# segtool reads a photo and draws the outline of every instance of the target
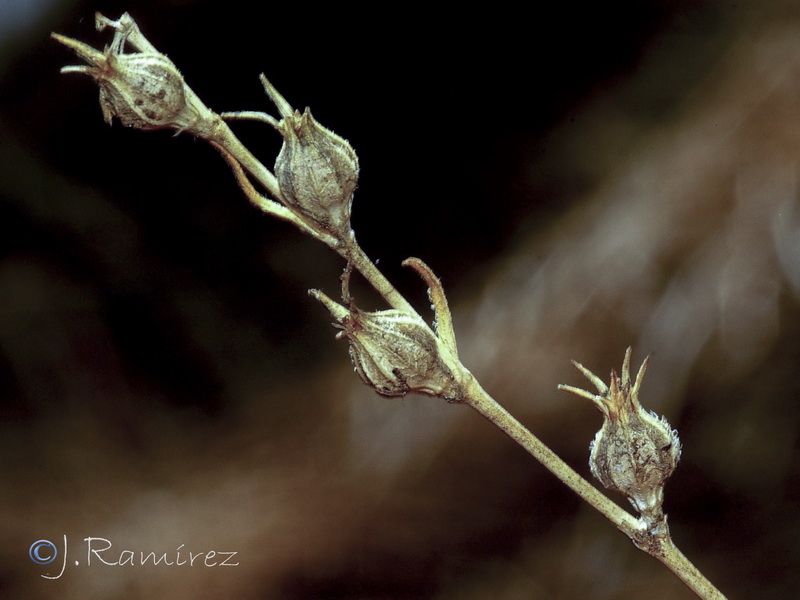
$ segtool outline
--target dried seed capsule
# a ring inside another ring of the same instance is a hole
[[[100,30],[110,25],[116,29],[112,43],[102,52],[76,40],[53,33],[53,38],[75,51],[88,65],[64,67],[61,72],[74,72],[87,74],[94,78],[100,89],[100,104],[105,121],[110,124],[115,116],[126,126],[147,130],[170,128],[180,131],[191,129],[212,114],[185,84],[182,76],[175,65],[164,55],[155,50],[141,34],[132,18],[126,13],[117,21],[111,21],[97,14],[97,23]],[[129,53],[122,52],[126,42],[144,51]]]
[[[333,301],[320,291],[312,290],[312,294],[330,310],[341,330],[337,337],[345,337],[350,343],[350,355],[356,371],[362,380],[379,394],[389,397],[400,397],[410,393],[418,393],[445,399],[452,402],[461,401],[463,390],[452,370],[442,357],[441,341],[419,316],[396,310],[365,312],[353,306],[347,308]]]
[[[100,85],[100,103],[105,121],[111,125],[112,117],[117,117],[123,125],[146,130],[166,128],[186,129],[192,124],[183,112],[187,109],[183,78],[172,62],[162,55],[137,54],[115,56],[109,55],[105,64],[92,74]]]
[[[357,156],[349,142],[318,123],[307,108],[303,114],[295,110],[262,74],[260,78],[266,92],[277,108],[281,119],[277,120],[263,113],[256,113],[250,116],[268,122],[282,135],[284,142],[275,164],[275,173],[284,201],[291,209],[334,237],[341,245],[351,242],[353,234],[350,223],[351,206],[358,179],[359,168]],[[227,116],[241,117],[248,113],[226,113]]]
[[[674,470],[680,457],[681,447],[677,433],[664,418],[642,408],[638,398],[638,393],[647,365],[645,359],[634,383],[630,379],[630,347],[626,352],[621,378],[612,370],[610,386],[606,386],[599,378],[578,363],[573,364],[592,381],[599,393],[594,395],[587,391],[563,385],[558,387],[590,399],[604,415],[604,422],[590,446],[590,469],[606,488],[624,494],[642,516],[652,522],[658,522],[661,518],[665,483]]]
[[[302,115],[296,112],[280,121],[277,126],[285,141],[275,163],[275,172],[282,194],[289,205],[318,224],[322,228],[340,239],[347,239],[351,236],[350,218],[353,195],[358,182],[358,159],[353,149],[347,141],[319,124],[307,109]]]

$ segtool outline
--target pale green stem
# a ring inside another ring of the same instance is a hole
[[[642,522],[610,500],[581,476],[491,397],[470,373],[468,380],[465,402],[510,437],[584,500],[603,515],[631,539],[642,534]],[[344,243],[327,235],[317,236],[356,268],[373,287],[393,308],[413,314],[418,313],[376,267],[353,238]],[[658,552],[648,552],[662,562],[692,590],[701,598],[708,600],[724,600],[725,598],[680,551],[668,536],[659,544]],[[227,125],[220,119],[209,138],[222,146],[266,189],[277,199],[281,199],[280,190],[275,176],[244,147]]]
[[[486,392],[473,376],[469,373],[465,402],[514,440],[567,486],[603,515],[631,539],[644,533],[642,522],[610,500],[582,477],[518,421]],[[348,240],[342,241],[321,232],[312,231],[312,235],[324,242],[352,265],[393,308],[413,314],[418,313],[378,269],[352,237]],[[217,119],[206,138],[220,145],[227,151],[276,199],[283,200],[276,178],[238,139],[222,119]],[[667,533],[665,539],[659,541],[657,551],[646,551],[661,561],[700,597],[709,600],[721,600],[725,598],[677,548]],[[310,229],[315,230],[315,223],[308,223]]]

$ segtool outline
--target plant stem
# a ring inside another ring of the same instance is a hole
[[[708,600],[726,600],[726,598],[697,568],[675,545],[672,539],[668,536],[663,548],[663,555],[653,555],[668,568],[699,597]]]
[[[146,40],[131,17],[126,13],[116,22],[97,14],[99,29],[109,26],[116,30],[112,50],[98,51],[80,42],[53,33],[55,39],[73,50],[90,65],[66,67],[61,71],[87,73],[100,82],[103,114],[108,123],[115,115],[127,125],[149,130],[168,127],[189,132],[208,141],[219,150],[232,168],[237,181],[250,200],[263,211],[293,223],[306,233],[328,245],[348,262],[348,272],[354,266],[394,310],[418,316],[417,312],[376,267],[357,243],[350,227],[348,203],[346,218],[336,222],[342,226],[331,228],[326,218],[289,204],[275,176],[243,145],[219,115],[208,109],[185,83],[177,69]],[[644,517],[636,518],[613,502],[583,478],[486,393],[475,378],[459,361],[447,302],[440,281],[420,259],[409,259],[404,264],[413,267],[427,283],[440,327],[435,345],[447,377],[453,377],[453,385],[438,386],[440,390],[458,389],[458,394],[451,397],[444,392],[432,394],[450,400],[456,398],[470,406],[503,431],[634,542],[636,546],[660,560],[700,597],[709,600],[725,600],[723,596],[675,546],[670,537],[665,517],[658,506],[658,523],[650,522]],[[160,96],[143,94],[142,86],[131,85],[131,79],[122,77],[128,56],[122,53],[126,42],[139,50],[139,56],[165,85]],[[328,130],[326,139],[336,141],[328,156],[339,156],[350,165],[346,178],[357,178],[357,157],[347,143]],[[285,120],[294,114],[291,107],[262,75],[262,84]],[[160,106],[152,106],[168,92],[184,100],[181,108],[162,111]],[[262,112],[226,113],[228,118],[251,118],[276,126],[277,121]],[[581,366],[577,365],[603,393],[610,391],[599,379]],[[253,186],[244,171],[248,172],[275,200],[262,196]],[[336,173],[322,161],[312,164],[332,176]],[[623,385],[628,385],[629,352],[623,368]],[[569,386],[561,387],[592,399],[593,395]],[[645,367],[645,361],[633,389],[635,395]],[[138,107],[143,104],[154,110],[146,111]],[[429,348],[413,356],[425,356]],[[616,390],[616,380],[612,378],[612,391]],[[126,104],[132,97],[136,98],[133,105]],[[426,339],[430,340],[434,334],[429,330]],[[108,94],[110,85],[118,91]],[[317,298],[328,298],[316,291]],[[414,336],[405,336],[410,344]],[[351,309],[339,306],[344,313]]]
[[[526,428],[483,389],[475,378],[471,377],[465,400],[467,404],[500,429],[532,455],[537,460],[577,494],[607,518],[621,531],[630,537],[639,529],[639,521],[629,513],[610,500],[582,477],[547,446]]]
[[[235,135],[227,124],[219,116],[215,115],[213,126],[208,134],[204,135],[205,139],[222,147],[229,153],[277,200],[283,200],[277,180],[272,172],[263,165],[241,142]]]
[[[408,301],[403,297],[368,257],[357,243],[353,242],[342,247],[331,247],[355,267],[377,292],[394,308],[414,315],[418,314]]]

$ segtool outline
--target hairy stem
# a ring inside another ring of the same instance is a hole
[[[223,148],[239,162],[245,170],[251,174],[276,200],[281,200],[282,196],[278,182],[274,174],[261,163],[241,142],[235,135],[230,128],[221,118],[217,117],[213,130],[205,139],[217,144]]]
[[[524,426],[484,390],[473,376],[472,376],[465,402],[516,442],[578,495],[612,522],[618,529],[631,538],[639,528],[639,521],[629,513],[610,500],[581,476]]]
[[[467,377],[467,393],[463,401],[504,432],[579,496],[604,516],[622,532],[633,540],[647,535],[643,521],[635,517],[611,500],[581,476],[487,393],[470,373]],[[393,308],[413,314],[418,314],[411,304],[403,297],[369,258],[353,237],[344,243],[320,232],[316,235],[312,230],[311,235],[324,242],[352,265]],[[725,600],[725,596],[696,568],[674,544],[668,532],[651,548],[640,547],[663,563],[697,595],[706,600]],[[274,175],[240,142],[227,125],[220,119],[209,139],[223,148],[255,178],[274,197],[281,199],[280,189]]]
[[[706,600],[726,600],[726,598],[675,545],[669,536],[663,548],[663,553],[654,556],[659,560],[693,591],[697,596]]]
[[[353,242],[341,248],[333,248],[351,264],[355,267],[370,284],[386,301],[391,307],[416,315],[417,312],[406,299],[402,296],[377,267],[368,257],[357,243]]]

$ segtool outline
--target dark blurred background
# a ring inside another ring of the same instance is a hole
[[[467,409],[426,398],[386,401],[358,383],[324,310],[306,295],[311,286],[336,294],[342,262],[326,248],[249,206],[217,152],[189,136],[105,126],[91,79],[57,70],[78,60],[48,37],[52,30],[102,48],[112,35],[94,31],[94,11],[116,18],[128,10],[151,42],[175,62],[192,88],[212,110],[272,110],[257,80],[262,71],[296,108],[310,106],[320,122],[350,140],[360,157],[361,179],[354,206],[354,230],[367,252],[410,299],[425,309],[424,287],[398,264],[410,254],[426,260],[443,280],[455,310],[463,358],[496,397],[587,477],[586,448],[600,422],[592,408],[554,390],[557,383],[583,384],[568,364],[573,357],[605,377],[632,344],[638,361],[652,351],[649,407],[667,415],[685,439],[684,461],[667,490],[667,507],[679,546],[732,598],[790,598],[798,593],[798,383],[798,238],[795,180],[800,112],[794,81],[800,73],[800,12],[792,2],[654,1],[546,3],[535,7],[244,3],[210,1],[104,2],[0,0],[0,532],[0,596],[10,598],[573,598],[612,599],[693,597],[662,566],[639,552],[501,434]],[[117,551],[237,550],[240,566],[230,568],[85,565],[87,536],[109,538]],[[30,544],[67,535],[72,551],[63,577],[52,580],[28,558]],[[234,131],[270,167],[280,138],[265,124],[237,123]],[[366,288],[356,288],[364,306],[381,306]]]

